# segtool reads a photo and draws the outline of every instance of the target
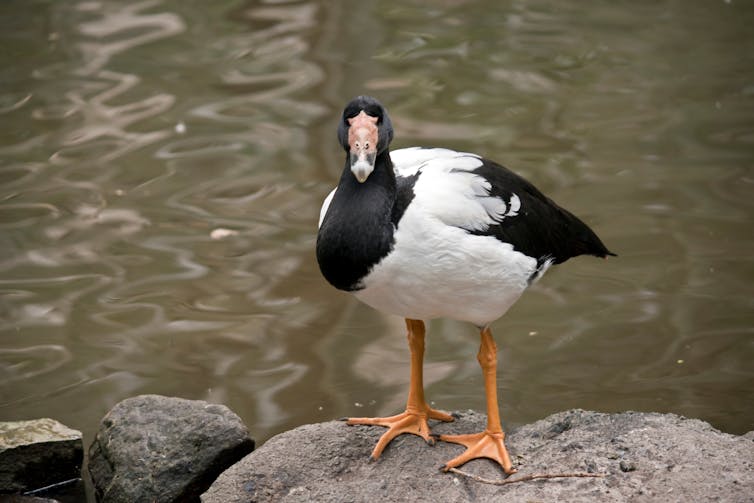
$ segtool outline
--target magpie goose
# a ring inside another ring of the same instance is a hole
[[[465,435],[440,435],[439,440],[465,445],[466,451],[445,464],[445,471],[482,456],[497,461],[507,475],[515,471],[505,447],[498,406],[496,384],[497,349],[488,325],[502,316],[534,281],[538,280],[551,266],[580,255],[614,256],[584,222],[549,199],[527,180],[502,166],[477,155],[443,148],[415,147],[389,151],[394,132],[386,109],[373,97],[360,96],[347,103],[338,126],[338,139],[345,152],[345,164],[337,187],[326,197],[320,213],[316,252],[321,273],[335,287],[352,293],[361,301],[382,312],[404,317],[406,321],[411,358],[409,393],[405,412],[386,418],[349,418],[347,423],[388,427],[371,454],[376,460],[390,441],[401,433],[412,433],[434,443],[427,420],[453,421],[452,415],[430,408],[424,396],[422,375],[425,329],[424,320],[444,317],[473,323],[480,330],[481,344],[477,357],[484,376],[488,424],[483,432]]]

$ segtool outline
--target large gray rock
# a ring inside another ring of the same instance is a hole
[[[704,422],[668,414],[638,413],[605,414],[572,409],[555,415],[515,430],[507,438],[507,446],[520,472],[512,477],[543,473],[587,472],[605,474],[604,478],[563,478],[522,482],[502,486],[483,483],[461,475],[441,472],[439,467],[464,449],[460,446],[439,441],[433,448],[414,435],[403,435],[391,443],[377,462],[370,461],[369,455],[383,428],[346,425],[340,421],[303,426],[277,436],[222,474],[202,497],[203,503],[327,501],[331,502],[402,501],[418,502],[557,501],[561,502],[610,501],[642,502],[695,501],[754,502],[754,441],[720,432]],[[467,433],[483,430],[485,419],[483,415],[467,411],[453,423],[438,424],[432,428],[435,433]],[[472,460],[460,469],[486,479],[502,480],[502,471],[488,459]]]
[[[222,471],[253,450],[254,442],[239,417],[223,405],[155,395],[142,395],[119,402],[102,420],[100,428],[89,450],[89,468],[98,501],[131,503],[145,501],[174,502],[199,501],[199,496]]]
[[[53,419],[45,418],[26,421],[0,422],[0,493],[7,493],[28,491],[71,480],[80,478],[83,455],[82,435],[80,431],[73,430]]]

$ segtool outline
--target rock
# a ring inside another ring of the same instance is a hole
[[[119,402],[103,419],[98,432],[89,450],[89,468],[98,501],[131,503],[138,501],[180,502],[199,501],[199,497],[222,471],[253,450],[254,442],[239,417],[223,405],[155,395],[142,395]]]
[[[82,432],[72,429],[52,419],[44,418],[35,420],[8,422],[0,422],[0,493],[8,493],[28,491],[63,482],[80,478],[83,455]]]
[[[670,414],[634,413],[606,414],[572,409],[511,431],[506,440],[509,451],[519,471],[511,479],[528,475],[582,472],[604,474],[602,478],[563,478],[527,481],[500,486],[483,483],[458,474],[440,472],[440,466],[464,450],[462,446],[441,442],[431,447],[415,435],[402,435],[391,443],[378,461],[371,461],[369,455],[384,427],[346,426],[343,422],[330,422],[303,426],[276,436],[222,474],[202,497],[203,503],[324,501],[333,502],[391,501],[431,502],[552,501],[578,502],[591,501],[702,501],[751,502],[754,494],[754,441],[716,431],[707,423]],[[454,422],[433,425],[434,433],[467,433],[482,430],[486,422],[483,415],[468,410]],[[488,459],[467,462],[460,470],[485,479],[503,480],[502,471]]]

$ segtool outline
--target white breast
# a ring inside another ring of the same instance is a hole
[[[519,210],[520,204],[517,197],[507,202],[490,196],[488,182],[470,171],[482,164],[478,156],[441,149],[403,149],[391,153],[397,174],[406,176],[422,170],[414,188],[415,195],[399,223],[392,252],[373,268],[363,282],[365,288],[355,293],[360,300],[379,310],[410,318],[425,319],[444,317],[466,321],[483,326],[502,316],[527,288],[529,279],[536,269],[536,259],[514,250],[512,246],[493,237],[470,234],[467,230],[480,230]]]

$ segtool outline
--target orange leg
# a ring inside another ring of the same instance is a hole
[[[453,421],[453,417],[449,414],[429,408],[424,396],[422,367],[423,363],[425,329],[423,321],[419,320],[405,319],[408,331],[408,339],[411,355],[410,385],[407,402],[406,411],[394,416],[382,418],[348,418],[347,425],[377,425],[389,428],[380,438],[371,455],[373,459],[377,459],[389,442],[402,433],[409,433],[420,436],[428,443],[434,443],[434,439],[430,434],[428,419],[435,419],[448,422]]]
[[[512,466],[510,458],[504,443],[505,434],[502,429],[500,420],[497,396],[496,376],[497,358],[497,348],[489,328],[485,327],[481,332],[481,344],[477,357],[484,376],[487,407],[487,428],[480,433],[463,435],[440,435],[440,440],[464,445],[467,449],[462,454],[447,462],[443,469],[445,471],[460,466],[473,459],[480,458],[488,458],[498,462],[506,474],[511,474],[517,472]]]

